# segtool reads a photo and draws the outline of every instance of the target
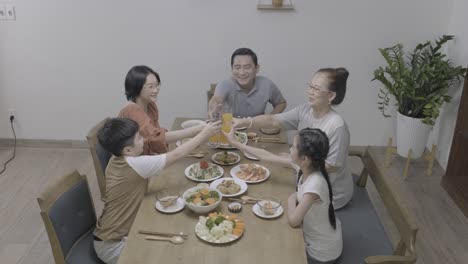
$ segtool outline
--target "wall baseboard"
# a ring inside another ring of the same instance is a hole
[[[86,140],[59,140],[37,139],[17,139],[17,147],[34,148],[51,148],[74,149],[88,149],[88,144]],[[13,147],[14,143],[14,139],[0,138],[0,147]]]

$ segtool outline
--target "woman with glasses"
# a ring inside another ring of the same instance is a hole
[[[274,128],[284,128],[288,130],[301,130],[305,128],[318,128],[325,132],[329,140],[330,146],[329,152],[325,161],[326,168],[330,176],[330,180],[333,190],[333,200],[334,208],[337,209],[344,207],[351,199],[353,194],[353,182],[347,158],[350,141],[350,137],[348,128],[344,120],[332,107],[332,105],[338,105],[343,101],[346,91],[346,84],[349,73],[345,68],[323,68],[316,72],[307,84],[307,102],[287,112],[273,115],[263,115],[252,118],[244,119],[234,119],[234,127]]]
[[[156,102],[161,86],[161,80],[159,74],[146,66],[134,66],[127,74],[125,81],[125,92],[128,102],[120,112],[118,117],[128,118],[137,122],[139,126],[139,133],[144,139],[144,150],[142,155],[148,155],[164,153],[168,151],[167,143],[175,142],[184,138],[192,137],[202,130],[205,124],[200,125],[180,130],[170,131],[160,127],[159,122],[159,113]]]

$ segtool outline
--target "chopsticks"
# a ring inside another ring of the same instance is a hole
[[[149,231],[139,230],[138,233],[141,234],[150,235],[163,236],[168,237],[179,236],[185,239],[188,239],[188,235],[183,233],[184,232],[178,233],[169,233],[163,232]]]
[[[256,142],[265,142],[274,143],[283,144],[287,144],[287,142],[281,141],[277,138],[271,138],[260,137],[252,139]]]

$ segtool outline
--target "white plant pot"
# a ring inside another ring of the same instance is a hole
[[[428,137],[431,129],[429,125],[422,123],[421,119],[414,118],[403,115],[398,112],[397,115],[397,153],[401,156],[407,158],[408,156],[409,149],[412,149],[411,158],[414,159],[421,157],[427,144]]]

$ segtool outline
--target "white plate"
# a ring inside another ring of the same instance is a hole
[[[221,175],[208,179],[199,179],[193,178],[193,177],[189,175],[189,171],[191,167],[197,164],[196,162],[195,164],[189,165],[185,170],[185,176],[191,180],[198,182],[210,182],[219,178],[223,177],[224,173],[224,171],[222,167],[218,165],[212,163],[208,163],[212,166],[216,166],[216,167],[220,172],[221,170]]]
[[[236,148],[228,143],[224,144],[212,144],[209,142],[207,143],[209,147],[223,149],[236,149]],[[240,138],[239,142],[245,145],[248,143],[248,138],[246,133],[244,132],[238,132],[239,137],[237,138]]]
[[[246,192],[248,188],[247,184],[243,181],[235,178],[221,178],[214,181],[210,184],[210,187],[213,188],[217,189],[216,187],[220,184],[225,180],[229,180],[233,181],[239,185],[241,189],[240,190],[240,191],[234,194],[226,194],[222,193],[223,197],[233,197],[238,196]]]
[[[237,131],[239,131],[247,129],[247,127],[238,127],[234,129]]]
[[[247,152],[243,152],[245,158],[246,157],[248,159],[258,161],[261,159],[256,158],[256,157],[249,154]]]
[[[266,215],[257,203],[252,207],[252,209],[253,213],[259,217],[264,218],[270,219],[272,218],[276,218],[282,215],[283,211],[284,211],[282,206],[280,205],[279,209],[278,207],[275,214],[271,215]],[[272,202],[271,201],[272,205],[274,205],[278,203]]]
[[[156,201],[155,208],[159,211],[165,213],[173,213],[177,212],[181,210],[185,207],[185,203],[183,199],[179,197],[173,205],[169,207],[165,208],[163,207],[159,201]]]
[[[245,165],[243,164],[241,164],[236,166],[231,169],[230,174],[233,178],[238,179],[247,183],[259,183],[265,181],[269,178],[270,174],[269,170],[267,168],[263,166],[258,164],[253,164],[259,166],[265,169],[266,170],[266,174],[264,178],[260,180],[254,181],[250,181],[243,180],[237,177],[236,173],[241,170],[240,167],[241,165]]]
[[[205,121],[201,120],[197,120],[193,119],[195,120],[188,120],[181,123],[181,127],[185,129],[185,128],[194,127],[192,126],[197,126],[197,125],[205,123]]]
[[[200,234],[200,228],[202,228],[202,223],[201,223],[198,221],[195,227],[195,232],[198,237],[202,240],[209,243],[216,244],[225,244],[230,243],[237,240],[241,237],[242,237],[243,233],[245,233],[245,229],[244,232],[239,236],[237,236],[233,234],[229,235],[231,236],[229,240],[229,241],[224,242],[218,241],[218,240],[214,242],[209,240],[204,236]]]
[[[193,138],[186,138],[181,140],[180,140],[176,142],[176,146],[178,147],[182,145],[182,144],[187,142],[188,141],[192,139]]]
[[[227,164],[219,162],[215,160],[215,156],[220,155],[222,155],[224,151],[220,151],[222,152],[218,152],[214,154],[213,154],[211,158],[214,163],[224,166],[228,166],[233,165],[237,163],[241,160],[241,158],[238,153],[232,152],[228,152],[226,153],[231,154],[237,157],[236,161],[235,162],[227,163]]]

